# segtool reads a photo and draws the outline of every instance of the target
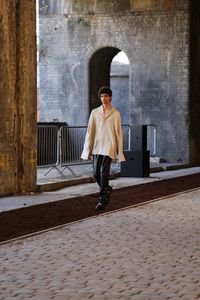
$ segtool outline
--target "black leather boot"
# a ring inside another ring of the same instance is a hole
[[[100,195],[98,199],[98,203],[95,208],[97,210],[104,210],[107,205],[108,204],[110,200],[110,196],[112,189],[111,185],[110,187],[109,185],[108,187],[100,192]]]

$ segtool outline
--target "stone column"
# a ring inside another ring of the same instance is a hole
[[[29,0],[1,0],[0,5],[0,78],[0,102],[1,107],[0,112],[0,196],[11,194],[28,192],[36,190],[36,112],[37,108],[36,81],[36,20],[35,1]]]

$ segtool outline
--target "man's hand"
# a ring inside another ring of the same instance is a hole
[[[92,153],[89,153],[88,158],[89,160],[93,160],[93,156]]]

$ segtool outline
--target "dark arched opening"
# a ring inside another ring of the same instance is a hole
[[[89,66],[89,107],[90,111],[99,105],[99,101],[97,95],[98,91],[101,86],[110,86],[110,68],[112,60],[120,50],[118,48],[110,47],[104,47],[95,52],[91,58]]]

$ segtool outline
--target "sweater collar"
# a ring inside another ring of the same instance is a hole
[[[112,109],[106,114],[104,114],[104,112],[103,105],[102,105],[98,108],[100,108],[102,117],[104,118],[108,118],[106,117],[110,116],[114,109],[112,106]]]

